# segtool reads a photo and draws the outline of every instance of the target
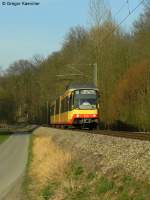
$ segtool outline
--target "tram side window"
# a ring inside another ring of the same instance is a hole
[[[66,113],[68,110],[68,97],[65,97],[65,104],[64,109]]]
[[[59,114],[59,97],[56,101],[56,114]]]
[[[72,109],[73,98],[72,94],[69,99],[69,111],[73,110]]]
[[[61,113],[65,112],[64,111],[64,98],[61,102]]]
[[[61,113],[69,111],[68,110],[68,101],[66,96],[61,102]]]
[[[54,104],[50,109],[50,115],[53,116],[54,114]]]

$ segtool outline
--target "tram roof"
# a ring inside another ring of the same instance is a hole
[[[80,89],[84,88],[85,89],[90,89],[88,88],[93,89],[97,89],[97,88],[94,84],[90,83],[72,83],[66,86],[66,90],[73,89]]]

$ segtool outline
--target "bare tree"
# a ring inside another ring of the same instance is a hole
[[[89,14],[90,20],[92,24],[92,26],[95,26],[100,27],[110,16],[110,9],[108,9],[108,5],[105,0],[90,0],[89,5]]]

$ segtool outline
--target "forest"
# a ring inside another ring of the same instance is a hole
[[[145,1],[143,12],[138,19],[134,22],[132,30],[126,31],[112,18],[111,11],[103,0],[91,0],[89,6],[91,23],[90,27],[77,26],[70,28],[63,41],[63,44],[60,50],[52,53],[46,58],[36,54],[31,60],[18,60],[13,63],[4,71],[0,70],[0,121],[4,120],[8,123],[12,123],[26,120],[31,123],[46,123],[47,119],[47,105],[51,103],[58,96],[63,93],[67,84],[71,82],[93,82],[93,78],[94,63],[97,63],[98,69],[98,87],[100,91],[100,111],[101,127],[106,128],[112,127],[121,128],[131,127],[141,131],[150,131],[150,0]],[[80,76],[74,75],[80,73]]]

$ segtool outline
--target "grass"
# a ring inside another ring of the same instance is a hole
[[[99,197],[100,195],[101,194],[105,193],[113,189],[115,186],[113,182],[104,177],[102,177],[97,181],[96,186],[96,193]]]
[[[123,174],[114,179],[109,173],[109,176],[103,174],[99,171],[90,171],[85,168],[81,160],[75,160],[71,158],[71,154],[61,149],[52,141],[50,137],[38,136],[33,136],[30,148],[30,154],[28,167],[27,174],[28,180],[27,184],[26,191],[29,200],[81,200],[107,200],[111,199],[116,200],[150,200],[150,185],[146,182],[137,180],[129,175]]]
[[[138,181],[133,178],[132,177],[128,175],[129,176],[123,176],[121,180],[122,185],[121,190],[119,188],[118,192],[119,190],[119,196],[118,200],[146,200],[150,199],[150,185],[149,185],[145,182]]]
[[[64,194],[65,200],[99,200],[100,198],[103,199],[104,195],[108,192],[115,190],[116,185],[112,181],[108,179],[103,176],[99,176],[96,172],[92,171],[93,172],[88,172],[88,170],[82,166],[82,164],[78,161],[73,161],[71,164],[70,168],[67,170],[65,178],[65,183],[68,183],[66,187],[64,187]]]
[[[12,133],[10,131],[0,130],[0,144],[7,140]]]
[[[7,140],[9,137],[9,135],[0,135],[0,144]]]
[[[28,186],[30,185],[32,181],[31,176],[27,175],[29,174],[30,166],[32,162],[33,158],[32,150],[33,142],[33,137],[35,136],[31,135],[30,137],[28,151],[28,158],[26,166],[26,168],[25,172],[24,179],[22,186],[22,195],[24,198],[25,199],[30,199],[29,193],[30,194],[28,191],[29,190]]]
[[[41,199],[48,200],[54,196],[55,194],[55,192],[59,185],[59,183],[55,182],[51,182],[47,184],[48,185],[44,187],[41,191],[40,196],[43,198]]]
[[[31,144],[29,149],[30,153],[29,154],[29,158],[27,166],[26,176],[24,185],[24,189],[29,200],[36,199],[46,200],[53,196],[59,184],[59,182],[63,177],[65,168],[70,161],[71,157],[69,153],[63,151],[56,145],[51,141],[50,137],[35,136],[33,135],[31,140]]]
[[[72,190],[64,192],[64,194],[65,198],[63,199],[68,200],[89,200],[90,193],[89,192],[89,187],[85,186],[83,187],[79,188],[81,189],[76,190]]]

